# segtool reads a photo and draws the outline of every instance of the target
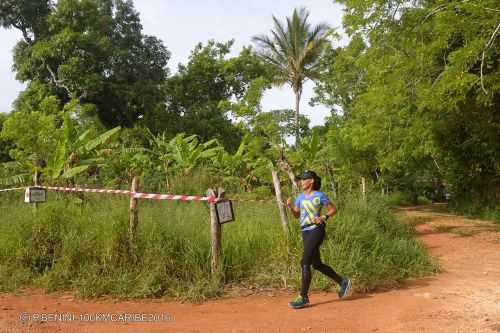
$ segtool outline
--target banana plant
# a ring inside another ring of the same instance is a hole
[[[188,175],[204,161],[214,158],[218,152],[223,150],[223,146],[222,148],[215,139],[200,144],[198,137],[195,135],[188,136],[184,133],[179,133],[169,141],[167,141],[164,134],[154,137],[150,143],[152,143],[152,152],[157,155],[160,160],[166,168],[171,165],[174,170],[180,172],[184,175]]]
[[[91,130],[86,130],[82,133],[78,133],[70,116],[69,113],[64,113],[64,119],[63,136],[57,147],[56,153],[53,158],[49,159],[47,166],[44,170],[50,181],[55,182],[61,179],[71,181],[75,177],[90,170],[103,165],[105,147],[120,130],[120,127],[116,127],[105,132],[93,138]]]
[[[271,156],[267,156],[260,151],[256,151],[252,141],[251,137],[247,135],[243,139],[237,151],[233,155],[225,151],[220,152],[214,160],[213,168],[216,168],[218,175],[229,181],[238,181],[241,189],[242,187],[246,191],[250,191],[253,185],[269,178],[269,164],[272,159]]]
[[[214,139],[200,144],[198,137],[195,135],[188,136],[184,133],[179,133],[173,138],[169,140],[165,133],[154,135],[148,131],[149,135],[149,144],[150,148],[134,148],[133,150],[139,152],[146,152],[159,162],[158,164],[164,173],[167,190],[170,189],[169,175],[172,173],[179,173],[185,176],[191,175],[194,169],[198,167],[204,162],[208,160],[213,160],[224,148],[219,145],[218,141]]]
[[[151,158],[150,150],[142,147],[133,148],[127,147],[123,144],[116,143],[110,150],[110,155],[107,159],[106,167],[114,177],[113,182],[115,186],[117,180],[119,184],[130,184],[134,176],[138,176],[143,177],[145,170],[153,169],[156,164]]]
[[[169,145],[171,149],[171,155],[176,169],[184,175],[189,175],[196,167],[200,166],[203,161],[210,160],[216,156],[218,152],[223,150],[224,148],[220,146],[217,140],[213,139],[203,143],[200,143],[198,137],[195,135],[188,136],[186,137],[184,133],[180,133],[169,142]]]
[[[312,163],[316,160],[318,153],[320,149],[320,139],[318,131],[313,131],[312,135],[308,138],[304,138],[300,146],[299,150],[302,157],[306,164],[308,163]],[[306,165],[305,167],[310,167]]]
[[[214,166],[225,175],[230,176],[234,176],[241,175],[245,171],[247,163],[249,162],[247,145],[246,140],[247,142],[246,136],[242,141],[237,151],[233,155],[224,150],[220,151],[214,158]]]
[[[159,163],[157,164],[159,169],[162,170],[165,176],[165,185],[168,192],[170,189],[169,168],[173,161],[173,150],[169,140],[167,138],[165,132],[157,135],[153,135],[148,128],[149,143],[150,149],[140,148],[141,151],[145,151],[155,157]]]
[[[0,185],[3,186],[19,185],[30,184],[32,177],[40,168],[36,166],[32,159],[27,159],[20,161],[11,161],[2,163],[0,167]]]
[[[252,178],[251,168],[250,165],[252,161],[250,156],[247,143],[248,139],[246,136],[240,144],[237,151],[233,154],[231,154],[224,150],[221,150],[213,159],[213,168],[218,175],[227,179],[238,180],[241,186],[247,188]]]

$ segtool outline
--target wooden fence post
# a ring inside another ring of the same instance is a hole
[[[285,235],[288,235],[288,222],[281,191],[280,181],[279,178],[278,173],[276,170],[272,169],[272,175],[275,191],[276,198],[279,210],[282,226]]]
[[[332,192],[333,196],[333,197],[336,201],[337,197],[337,191],[334,180],[333,179],[329,181],[330,185],[330,188]]]
[[[366,200],[366,190],[365,177],[361,177],[361,184],[362,196],[363,200]]]
[[[40,176],[39,171],[37,166],[35,169],[35,171],[33,177],[34,186],[36,187],[39,186]],[[34,212],[36,213],[38,208],[38,204],[36,201],[33,205]]]
[[[220,265],[221,243],[221,235],[222,237],[221,226],[217,219],[216,206],[214,202],[210,202],[209,206],[210,206],[211,232],[211,272],[212,276],[217,276],[220,272]],[[212,189],[207,189],[207,197],[213,197],[222,198],[224,195],[224,190],[220,188],[218,193]]]
[[[129,220],[129,238],[130,244],[133,244],[136,235],[136,231],[138,223],[138,199],[134,198],[133,194],[139,190],[139,178],[135,175],[132,180],[130,197]]]

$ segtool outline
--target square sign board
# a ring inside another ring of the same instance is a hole
[[[25,202],[27,203],[46,202],[46,191],[44,188],[36,187],[27,187],[25,193]]]
[[[225,201],[221,201],[216,203],[216,209],[217,219],[220,224],[226,223],[229,222],[234,221],[234,214],[233,210],[232,203],[229,199]]]

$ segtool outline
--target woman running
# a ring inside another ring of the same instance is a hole
[[[351,284],[350,280],[339,275],[329,266],[321,262],[320,254],[320,247],[325,236],[325,222],[337,212],[336,207],[328,198],[324,193],[319,191],[321,186],[321,180],[314,171],[306,170],[303,174],[297,177],[301,182],[303,192],[296,199],[293,206],[291,197],[287,201],[287,205],[291,210],[294,216],[299,219],[301,228],[304,247],[303,257],[301,261],[302,277],[300,295],[293,301],[289,303],[292,308],[296,309],[305,307],[309,304],[308,293],[311,280],[311,266],[334,280],[340,286],[339,297],[342,298],[348,294]],[[327,210],[326,214],[321,215],[321,210],[324,206]]]

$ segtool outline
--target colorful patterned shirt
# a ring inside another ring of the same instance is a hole
[[[326,205],[330,203],[330,201],[327,196],[323,192],[317,191],[313,191],[308,197],[302,192],[295,200],[295,204],[300,210],[300,217],[299,219],[302,232],[303,231],[312,230],[318,227],[318,225],[314,223],[315,217],[319,217],[321,212],[321,208]]]

